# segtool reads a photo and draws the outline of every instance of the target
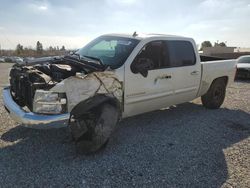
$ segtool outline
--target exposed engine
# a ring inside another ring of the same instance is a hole
[[[13,97],[17,103],[21,106],[27,106],[31,110],[32,110],[34,94],[37,89],[41,89],[48,90],[50,89],[58,83],[67,78],[76,74],[76,72],[82,72],[87,73],[99,70],[102,70],[101,66],[97,64],[85,61],[78,60],[78,61],[74,58],[68,58],[62,57],[60,58],[53,58],[46,60],[36,61],[28,63],[24,65],[15,64],[12,68],[10,72],[10,80],[11,90]]]

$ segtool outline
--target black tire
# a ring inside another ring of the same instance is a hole
[[[98,151],[98,150],[103,148],[107,143],[112,133],[113,132],[118,121],[119,116],[119,112],[116,107],[110,104],[103,104],[102,106],[97,109],[92,109],[92,111],[87,114],[85,114],[73,122],[74,123],[70,122],[69,126],[71,134],[76,144],[76,148],[78,153],[89,154]]]
[[[223,103],[225,98],[226,90],[226,82],[222,79],[218,79],[213,82],[210,87],[206,94],[201,97],[202,105],[209,109],[216,109],[220,108],[220,107]]]

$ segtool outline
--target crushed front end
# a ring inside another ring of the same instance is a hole
[[[15,64],[10,71],[10,86],[3,89],[3,99],[5,108],[16,121],[24,125],[31,126],[35,128],[40,128],[61,127],[66,126],[69,116],[67,105],[67,97],[65,92],[57,92],[50,90],[59,83],[68,78],[77,74],[75,73],[87,74],[98,70],[102,70],[100,66],[90,62],[82,61],[78,60],[76,57],[70,56],[64,56],[66,57],[61,57],[45,59],[39,59],[35,61],[27,63],[23,65]]]

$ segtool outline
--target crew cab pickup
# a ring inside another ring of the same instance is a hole
[[[10,86],[3,89],[3,98],[6,109],[15,120],[26,126],[37,128],[51,128],[68,126],[77,147],[86,152],[92,152],[98,150],[107,142],[117,123],[120,119],[190,101],[200,96],[204,107],[211,109],[218,109],[222,104],[225,97],[226,87],[234,81],[236,66],[236,60],[219,60],[199,55],[194,39],[176,36],[154,34],[150,35],[141,35],[134,33],[133,35],[117,34],[111,34],[100,36],[79,50],[63,57],[54,57],[34,60],[21,65],[15,63],[10,72]]]

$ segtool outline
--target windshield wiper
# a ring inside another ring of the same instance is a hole
[[[72,53],[71,51],[69,55],[73,56],[73,55],[77,56],[80,61],[81,57],[80,54],[76,53],[76,51],[73,51]]]
[[[85,66],[86,67],[93,69],[102,70],[104,70],[108,67],[104,65],[100,62],[102,61],[95,60],[95,61],[89,58],[85,57],[84,57],[80,55],[80,59],[75,57],[71,55],[69,56],[64,56],[64,57],[65,60],[69,60],[73,62],[78,64],[79,63]]]
[[[105,68],[104,66],[99,64],[93,63],[86,61],[77,59],[71,56],[64,56],[64,58],[62,59],[66,60],[66,65],[68,61],[68,63],[73,63],[73,66],[76,66],[81,69],[85,71],[87,70],[85,69],[89,70],[96,71],[104,70]]]
[[[104,65],[101,59],[99,58],[85,55],[83,56],[81,57],[83,57],[95,60],[99,62],[100,64],[104,66]]]

